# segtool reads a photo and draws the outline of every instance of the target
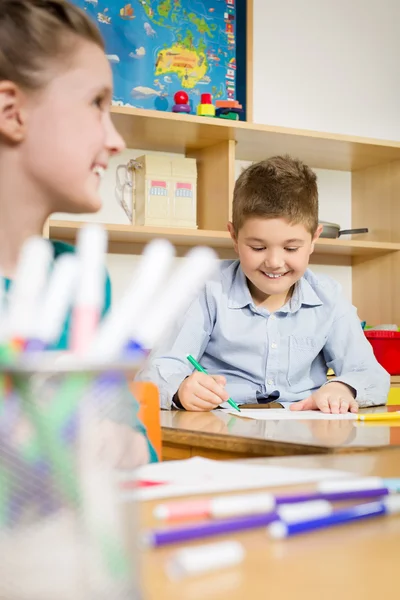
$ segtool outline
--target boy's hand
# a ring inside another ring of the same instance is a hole
[[[181,403],[184,408],[189,411],[209,411],[214,409],[224,402],[228,400],[229,396],[225,390],[226,380],[223,376],[211,375],[195,371],[182,382],[178,390],[178,396]]]
[[[325,413],[340,414],[350,412],[354,413],[358,412],[358,404],[348,386],[339,382],[332,382],[322,387],[307,398],[301,401],[294,403],[290,406],[290,410],[296,411],[307,410],[320,410]]]

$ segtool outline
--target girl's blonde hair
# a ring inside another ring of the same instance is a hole
[[[83,11],[65,0],[0,0],[0,80],[12,81],[23,88],[29,90],[38,90],[46,83],[46,69],[52,61],[61,60],[73,52],[77,37],[96,44],[104,50],[104,44],[100,33],[96,26]]]

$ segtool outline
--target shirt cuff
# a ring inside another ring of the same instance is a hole
[[[365,385],[365,372],[351,372],[330,379],[325,385],[334,381],[345,384],[355,391],[355,398],[360,408],[383,405],[387,403],[387,396],[389,389],[389,385],[385,386],[383,381],[375,384]]]
[[[179,399],[178,391],[177,391],[172,398],[172,405],[176,408],[182,410],[186,410],[184,406],[181,403]]]

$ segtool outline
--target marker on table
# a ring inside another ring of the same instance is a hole
[[[376,478],[371,484],[364,480],[356,480],[360,484],[351,487],[347,481],[335,482],[327,482],[328,486],[326,490],[319,488],[314,492],[280,495],[263,492],[259,493],[220,496],[212,498],[185,500],[166,503],[156,506],[153,514],[156,519],[164,521],[176,521],[195,518],[219,518],[243,515],[258,514],[275,510],[277,506],[302,503],[319,500],[334,502],[368,499],[375,499],[395,493],[400,492],[400,479],[382,479]],[[329,489],[329,484],[333,485]]]
[[[307,520],[308,521],[288,522],[282,519],[271,524],[267,530],[271,537],[275,539],[279,539],[330,527],[365,519],[400,513],[400,495],[393,495],[385,498],[378,502],[367,503],[340,510],[334,511],[328,515]]]
[[[243,561],[245,554],[244,548],[239,542],[233,541],[226,541],[215,543],[202,545],[191,548],[184,548],[175,552],[167,563],[167,573],[171,579],[179,579],[185,576],[195,575],[237,565]]]
[[[219,535],[223,535],[256,528],[268,525],[279,519],[289,522],[300,520],[313,518],[329,514],[332,510],[331,504],[324,501],[316,501],[294,505],[282,506],[272,511],[268,511],[258,514],[239,516],[228,518],[219,519],[211,522],[199,523],[168,529],[154,530],[145,534],[143,540],[145,545],[152,547],[156,547]]]
[[[391,493],[396,492],[400,492],[400,478],[384,478],[373,476],[370,477],[356,478],[337,480],[327,480],[319,482],[316,487],[319,492],[326,493],[334,493],[345,492],[362,491],[382,489],[388,489]]]
[[[197,371],[207,374],[208,374],[206,370],[195,360],[193,356],[189,355],[188,354],[187,359]],[[230,398],[226,401],[230,404],[230,406],[240,412],[240,409],[238,405]]]
[[[362,422],[383,421],[396,421],[400,420],[400,412],[396,411],[396,412],[373,413],[361,414],[357,414],[357,420]]]

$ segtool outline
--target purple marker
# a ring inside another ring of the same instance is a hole
[[[270,510],[263,513],[215,520],[211,522],[196,524],[165,530],[153,531],[145,536],[145,544],[154,547],[200,539],[207,537],[238,532],[268,525],[274,521],[284,519],[288,522],[295,520],[304,520],[329,514],[332,510],[330,503],[323,501],[300,503],[294,506],[282,506],[275,510]]]
[[[144,536],[144,544],[152,547],[156,547],[199,539],[247,530],[268,525],[279,518],[277,512],[269,512],[269,513],[225,519],[166,530],[155,530]]]

